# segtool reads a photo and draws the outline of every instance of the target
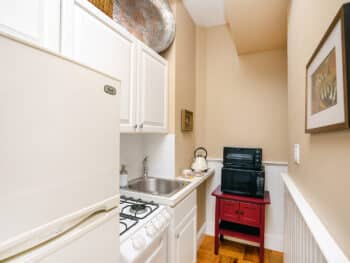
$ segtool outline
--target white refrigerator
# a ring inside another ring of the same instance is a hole
[[[119,262],[119,196],[118,192],[119,156],[119,101],[118,97],[120,84],[118,80],[54,54],[0,35],[0,262],[21,262],[67,263],[74,262],[99,263]]]

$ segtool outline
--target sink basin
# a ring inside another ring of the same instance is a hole
[[[150,177],[147,178],[141,178],[135,179],[129,182],[127,187],[125,189],[132,191],[145,193],[148,194],[164,196],[170,196],[174,194],[180,190],[184,187],[190,183],[176,180],[170,180],[158,178]]]

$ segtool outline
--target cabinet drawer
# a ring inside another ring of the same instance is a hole
[[[221,200],[220,201],[220,210],[221,216],[220,216],[222,220],[237,222],[239,221],[239,202],[237,201],[227,200],[223,199]]]
[[[239,208],[240,212],[239,211],[240,217],[240,223],[242,224],[254,226],[258,226],[260,225],[261,215],[261,209],[260,205],[255,204],[251,203],[246,203],[240,202]]]

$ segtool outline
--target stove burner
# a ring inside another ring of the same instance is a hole
[[[138,220],[131,217],[120,214],[119,227],[119,231],[120,235],[122,235],[128,230],[135,226],[138,222]]]
[[[120,235],[122,235],[135,225],[140,221],[151,215],[153,212],[159,208],[159,205],[153,202],[149,201],[144,201],[140,199],[131,198],[123,196],[121,196],[120,201]]]
[[[145,204],[134,204],[130,206],[130,212],[136,215],[138,214],[142,214],[146,212],[147,212],[147,208]]]

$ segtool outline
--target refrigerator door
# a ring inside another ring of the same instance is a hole
[[[0,247],[24,233],[87,207],[111,198],[112,202],[106,202],[102,210],[109,209],[118,205],[119,143],[119,104],[118,97],[119,81],[56,55],[18,42],[0,35],[0,146],[0,206],[1,210],[0,223]]]
[[[94,263],[98,262],[111,263],[119,262],[119,226],[118,209],[114,209],[114,210],[104,213],[97,214],[83,222],[66,233],[51,240],[26,252],[0,262],[9,263],[32,263],[36,262],[47,263],[56,263],[60,262],[69,263],[76,263],[80,262],[89,263]]]

